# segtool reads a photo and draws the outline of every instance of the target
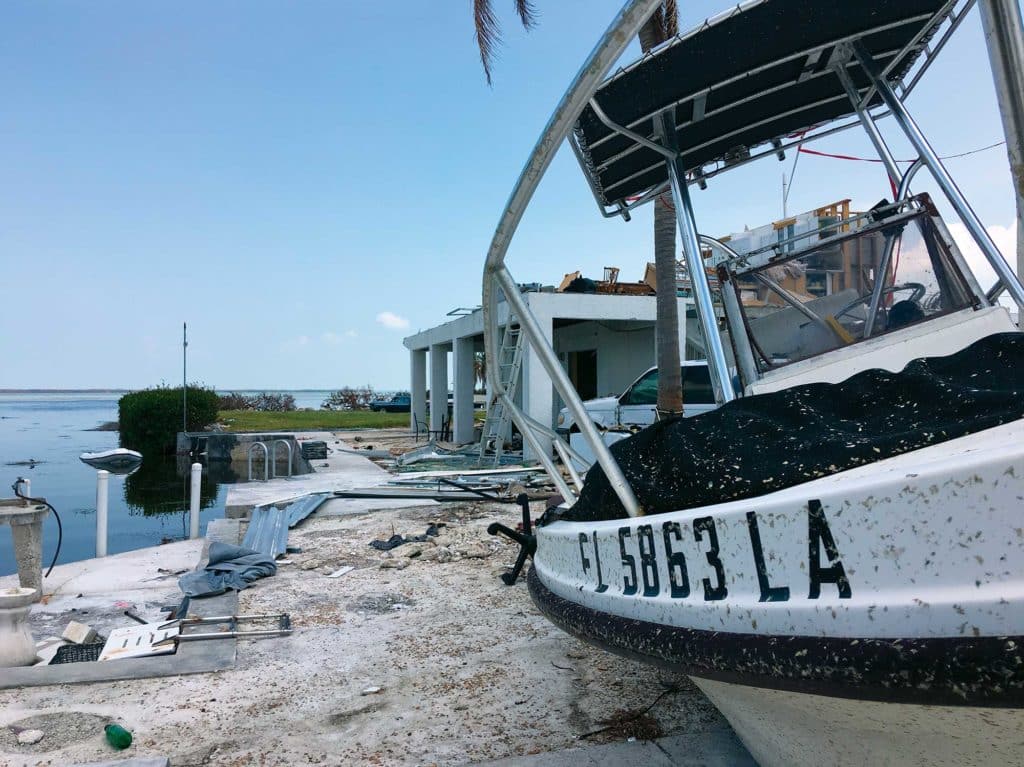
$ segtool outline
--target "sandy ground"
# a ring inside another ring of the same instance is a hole
[[[303,548],[272,577],[241,593],[241,613],[289,612],[297,631],[290,637],[239,642],[237,667],[226,672],[146,680],[0,691],[0,724],[48,714],[45,739],[35,746],[18,746],[14,738],[0,738],[0,765],[56,765],[114,757],[95,722],[114,717],[135,733],[135,743],[123,755],[168,755],[174,765],[391,765],[460,764],[624,739],[707,731],[727,726],[707,700],[687,680],[595,650],[558,631],[535,610],[523,583],[507,588],[497,578],[514,559],[513,545],[485,534],[489,521],[516,522],[517,507],[470,503],[372,512],[358,516],[311,518],[291,532],[290,545]],[[423,533],[431,521],[446,523],[435,542],[405,545],[383,554],[368,546],[370,540]],[[658,700],[648,714],[623,724],[619,721]],[[357,568],[336,580],[325,575],[345,564]],[[611,721],[619,722],[614,728],[580,739]]]

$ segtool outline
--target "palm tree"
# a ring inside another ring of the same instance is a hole
[[[679,326],[677,294],[675,233],[676,229],[675,211],[670,192],[658,196],[654,206],[654,230],[655,270],[657,286],[656,305],[656,359],[659,370],[659,381],[657,409],[661,418],[681,414],[683,407],[682,385],[680,371]],[[500,27],[490,0],[474,0],[474,15],[477,40],[484,72],[489,85],[492,81],[491,68],[495,50],[500,42]],[[638,36],[642,50],[646,53],[678,33],[678,8],[676,0],[663,0],[661,5],[639,31]],[[514,0],[515,9],[525,29],[530,30],[536,25],[536,11],[530,0]]]

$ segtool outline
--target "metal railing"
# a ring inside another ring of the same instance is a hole
[[[277,448],[278,444],[284,444],[287,452],[287,476],[292,477],[293,450],[290,441],[282,438],[278,438],[273,441],[272,445],[270,465],[270,476],[276,478]]]
[[[258,448],[262,449],[264,458],[264,472],[263,481],[269,480],[270,462],[270,455],[266,444],[260,440],[251,444],[247,450],[248,477],[248,481],[253,481],[253,452]]]

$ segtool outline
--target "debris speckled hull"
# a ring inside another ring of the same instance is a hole
[[[530,587],[535,603],[553,622],[576,636],[610,650],[689,674],[710,696],[762,764],[807,763],[812,749],[819,763],[871,763],[869,743],[851,747],[876,721],[878,746],[892,763],[943,764],[934,751],[922,748],[934,730],[936,748],[950,738],[942,729],[954,722],[966,728],[957,748],[942,746],[948,764],[1008,764],[1001,746],[970,752],[965,743],[994,743],[1006,722],[1018,723],[1003,735],[1017,739],[1024,716],[1024,510],[1024,420],[752,499],[644,517],[598,522],[556,522],[539,529]]]

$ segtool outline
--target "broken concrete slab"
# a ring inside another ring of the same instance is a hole
[[[61,635],[63,639],[76,644],[87,644],[93,642],[97,636],[96,630],[90,626],[77,621],[72,620],[67,625]]]
[[[211,542],[216,541],[232,545],[238,545],[242,538],[241,519],[216,519],[209,522],[206,529],[206,539]]]

